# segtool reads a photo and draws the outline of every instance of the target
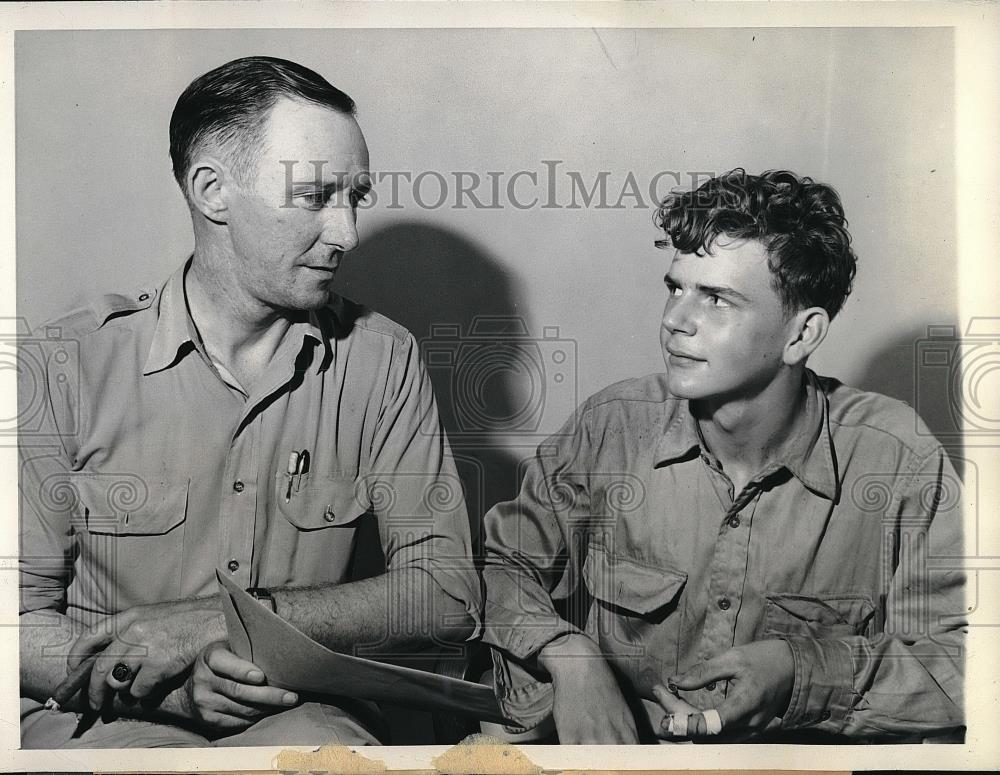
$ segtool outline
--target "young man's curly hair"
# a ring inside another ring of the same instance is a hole
[[[708,181],[693,191],[669,194],[662,202],[655,215],[656,225],[664,230],[669,239],[657,240],[656,246],[701,255],[711,252],[713,243],[720,234],[730,238],[758,240],[768,252],[770,269],[786,315],[811,307],[823,307],[833,319],[850,293],[856,270],[856,259],[839,195],[832,187],[784,170],[767,171],[758,176],[738,168]]]

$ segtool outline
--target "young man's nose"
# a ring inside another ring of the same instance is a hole
[[[663,327],[672,333],[694,333],[696,326],[690,305],[684,297],[678,298],[671,297],[666,304],[663,315]]]

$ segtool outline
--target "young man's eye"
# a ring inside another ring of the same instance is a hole
[[[673,296],[678,296],[681,294],[681,290],[679,286],[669,280],[665,279],[664,283],[668,292],[668,295]]]
[[[723,308],[731,306],[731,305],[726,299],[714,294],[710,294],[709,299],[710,303],[715,307]]]

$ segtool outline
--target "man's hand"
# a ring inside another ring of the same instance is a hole
[[[794,662],[790,647],[783,640],[765,640],[730,649],[719,656],[697,665],[678,677],[669,679],[678,689],[691,690],[701,688],[714,681],[729,680],[730,686],[727,695],[717,709],[725,735],[744,737],[764,730],[787,710],[794,681]],[[653,691],[667,713],[658,735],[670,739],[676,739],[676,733],[667,732],[673,717],[673,728],[684,730],[686,725],[679,715],[687,715],[685,737],[704,737],[710,734],[703,712],[691,713],[690,706],[660,685]]]
[[[244,730],[263,717],[288,709],[298,703],[298,695],[287,690],[266,685],[265,675],[257,666],[234,655],[223,642],[212,642],[197,656],[191,676],[185,684],[191,717],[216,733],[229,734]]]
[[[557,639],[546,645],[539,654],[539,663],[552,675],[554,696],[553,716],[560,744],[629,744],[638,742],[635,722],[611,669],[603,657],[597,644],[584,635],[572,634]]]
[[[147,697],[166,681],[181,674],[193,664],[198,654],[207,644],[225,637],[226,633],[224,618],[214,598],[201,599],[134,607],[112,617],[84,632],[73,645],[68,661],[70,671],[90,655],[98,654],[91,673],[87,695],[89,704],[95,710],[103,707],[110,692],[124,690],[137,699]],[[112,674],[119,663],[128,667],[129,675],[116,677]]]

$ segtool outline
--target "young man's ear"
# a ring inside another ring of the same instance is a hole
[[[795,314],[790,322],[790,330],[791,336],[784,350],[783,359],[786,364],[791,366],[803,363],[821,343],[825,339],[830,323],[829,315],[825,309],[818,307],[812,307],[801,311]]]
[[[217,160],[210,157],[200,157],[189,169],[186,177],[188,197],[192,205],[205,217],[218,224],[225,224],[227,220],[227,206],[224,195],[224,187],[227,176],[227,169]]]

